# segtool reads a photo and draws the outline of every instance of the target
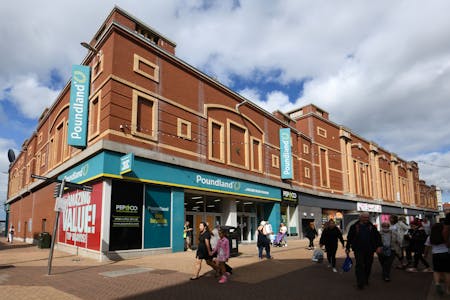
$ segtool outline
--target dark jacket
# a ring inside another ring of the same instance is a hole
[[[360,223],[360,221],[358,221],[350,227],[347,237],[346,249],[350,251],[350,247],[354,251],[371,252],[375,252],[377,248],[382,246],[381,236],[380,234],[373,224],[369,222],[365,225]]]
[[[414,230],[412,230],[411,234],[410,247],[411,251],[421,253],[423,253],[425,248],[425,242],[427,238],[427,235],[424,229],[421,226],[421,228]]]
[[[344,246],[344,242],[343,237],[341,231],[338,227],[335,226],[334,228],[330,228],[328,227],[323,230],[320,240],[320,245],[325,245],[326,248],[337,248],[338,244],[338,240],[340,241],[343,246]]]
[[[317,230],[314,228],[310,228],[312,227],[308,226],[305,231],[306,231],[305,234],[306,232],[306,237],[314,239],[318,234]]]

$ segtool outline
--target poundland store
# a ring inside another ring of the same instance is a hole
[[[67,204],[60,216],[59,225],[59,247],[70,248],[95,257],[129,257],[147,252],[175,252],[184,250],[183,228],[185,220],[190,221],[196,238],[198,225],[204,219],[211,225],[218,224],[239,227],[242,241],[254,241],[257,224],[263,218],[274,224],[280,224],[281,189],[257,183],[224,176],[148,159],[136,156],[132,153],[125,155],[111,151],[102,151],[61,175],[59,179],[92,185],[93,192],[75,191],[67,192],[64,196]]]

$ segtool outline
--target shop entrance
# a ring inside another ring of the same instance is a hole
[[[257,226],[256,217],[256,213],[249,213],[245,214],[241,213],[238,213],[237,217],[238,227],[240,228],[241,240],[242,241],[247,242],[254,241],[255,239],[255,233]]]

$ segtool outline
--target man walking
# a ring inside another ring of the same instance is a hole
[[[346,252],[348,254],[352,248],[355,258],[355,273],[357,281],[357,285],[358,289],[363,289],[364,285],[368,285],[368,281],[370,274],[373,261],[374,252],[381,253],[382,247],[381,237],[375,226],[368,220],[370,216],[368,212],[362,212],[359,217],[359,221],[358,221],[350,227],[347,237]]]

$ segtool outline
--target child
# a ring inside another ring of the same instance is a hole
[[[213,251],[213,256],[216,252],[217,253],[217,257],[216,261],[219,267],[221,275],[222,275],[219,281],[219,283],[223,283],[227,282],[226,266],[226,262],[227,262],[230,256],[230,251],[228,237],[227,239],[226,234],[221,228],[219,231],[219,239],[216,246]]]
[[[449,249],[445,243],[444,239],[442,235],[443,229],[443,223],[435,223],[431,228],[431,232],[429,237],[427,237],[425,244],[425,257],[426,257],[431,247],[433,267],[433,276],[436,290],[441,296],[445,293],[450,293],[450,258]],[[443,286],[442,287],[441,282],[444,282]]]

